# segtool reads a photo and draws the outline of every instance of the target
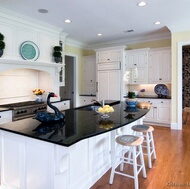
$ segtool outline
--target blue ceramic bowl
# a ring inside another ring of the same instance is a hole
[[[130,107],[136,107],[137,103],[137,101],[126,101],[127,106]]]

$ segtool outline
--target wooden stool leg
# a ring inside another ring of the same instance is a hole
[[[146,172],[145,166],[143,153],[141,144],[139,147],[140,155],[140,161],[143,168],[142,169],[144,179],[145,178],[147,177]]]
[[[138,186],[138,180],[137,167],[137,161],[136,157],[137,159],[136,154],[136,147],[133,147],[133,165],[134,177],[135,189],[136,189],[140,188]]]
[[[152,148],[153,152],[153,156],[155,160],[157,158],[156,155],[154,142],[153,133],[151,132],[150,131],[151,143]]]
[[[147,150],[148,162],[149,168],[152,168],[151,153],[150,148],[150,139],[149,134],[150,133],[146,132],[146,136]]]

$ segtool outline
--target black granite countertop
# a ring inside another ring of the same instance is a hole
[[[104,119],[99,114],[94,111],[90,111],[83,109],[70,109],[65,111],[65,120],[57,123],[51,124],[42,124],[38,121],[36,119],[30,118],[8,123],[6,124],[0,125],[0,129],[3,130],[25,136],[45,141],[53,143],[64,146],[69,146],[81,140],[101,134],[105,133],[131,123],[144,116],[149,110],[145,109],[130,108],[126,108],[125,101],[117,104],[113,105],[115,111],[110,114],[110,118]]]
[[[156,99],[171,99],[171,96],[161,97],[163,98],[156,96],[151,95],[147,95],[141,96],[140,95],[135,98],[143,98]],[[129,98],[126,96],[124,96],[124,98]]]

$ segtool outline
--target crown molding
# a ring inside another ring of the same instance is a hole
[[[143,35],[135,37],[131,37],[130,39],[123,39],[112,41],[111,41],[104,43],[98,43],[90,45],[89,44],[89,48],[94,49],[98,48],[102,48],[112,46],[126,45],[127,46],[133,44],[135,44],[145,42],[154,41],[158,40],[169,39],[171,38],[171,33],[169,32],[165,32],[156,34],[148,35]]]
[[[58,35],[67,36],[68,34],[64,32],[63,33],[63,28],[58,27],[47,23],[45,22],[39,21],[30,17],[28,17],[24,15],[2,8],[0,8],[0,15],[1,21],[7,23],[7,22],[15,25],[15,22],[17,26],[21,26],[25,25],[26,26],[35,28],[35,30],[41,29],[39,30],[44,30],[44,32],[51,32],[53,34]]]
[[[88,44],[75,40],[71,38],[67,37],[65,40],[65,44],[67,45],[76,47],[90,50]]]

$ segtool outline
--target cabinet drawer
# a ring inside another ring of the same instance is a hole
[[[12,122],[12,111],[2,111],[4,112],[0,112],[0,124],[9,123],[7,122]]]
[[[64,101],[51,103],[54,104],[52,105],[56,107],[61,111],[62,111],[66,110],[70,108],[70,101],[68,100]],[[47,109],[47,111],[52,113],[55,111],[48,106]]]
[[[113,62],[109,63],[99,63],[98,66],[98,70],[120,70],[120,62]]]

